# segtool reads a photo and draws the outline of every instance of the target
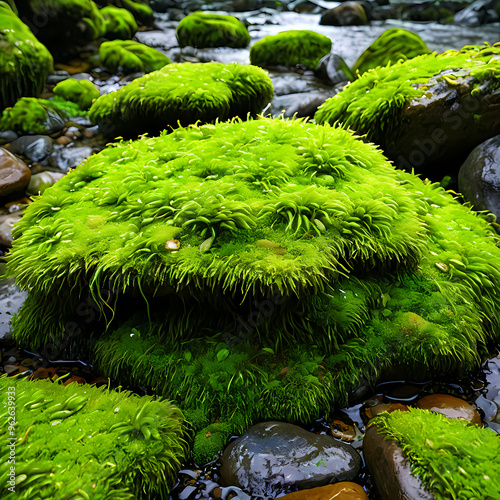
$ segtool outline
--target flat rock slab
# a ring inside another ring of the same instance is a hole
[[[237,486],[253,495],[270,496],[290,488],[307,489],[343,481],[350,481],[356,477],[361,465],[361,459],[357,452],[349,445],[339,442],[328,436],[314,434],[292,424],[271,421],[255,425],[226,448],[222,457],[221,477],[225,484]]]

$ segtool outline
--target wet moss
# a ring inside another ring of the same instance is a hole
[[[122,8],[115,7],[110,5],[103,8],[99,11],[103,17],[105,22],[104,31],[104,36],[110,40],[120,39],[127,40],[131,38],[136,32],[138,28],[137,24],[133,15],[129,10]]]
[[[100,95],[99,91],[91,81],[87,80],[78,80],[71,78],[69,78],[59,83],[54,87],[53,91],[55,95],[65,100],[77,104],[80,109],[84,110],[88,110],[92,104]]]

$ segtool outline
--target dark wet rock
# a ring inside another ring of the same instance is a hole
[[[365,434],[363,450],[366,463],[372,475],[376,486],[382,500],[406,499],[417,500],[431,500],[435,497],[424,488],[420,479],[412,475],[411,470],[410,463],[402,449],[391,439],[386,439],[386,436],[378,432],[377,426],[371,425]]]
[[[485,422],[490,422],[494,420],[498,413],[499,409],[496,403],[487,399],[481,394],[475,401],[475,405],[483,411],[484,415]]]
[[[225,449],[222,458],[221,477],[225,485],[236,485],[252,495],[269,496],[292,487],[306,489],[342,481],[349,481],[356,477],[360,468],[361,460],[357,452],[349,445],[339,442],[328,436],[314,434],[294,425],[280,422],[266,422],[255,425]]]
[[[17,139],[19,135],[15,132],[11,130],[6,130],[8,131],[0,131],[0,144],[4,144],[9,143]]]
[[[272,112],[273,116],[278,116],[284,111],[284,117],[291,117],[296,114],[299,117],[313,117],[319,106],[336,93],[329,90],[317,90],[304,93],[299,93],[277,96],[272,100]]]
[[[51,166],[58,168],[65,172],[72,168],[74,168],[92,154],[93,152],[92,148],[88,146],[81,146],[77,147],[60,148],[53,152],[49,158],[49,162]]]
[[[453,22],[463,26],[479,26],[488,23],[500,21],[499,13],[494,9],[500,3],[496,0],[476,0],[475,2],[455,14]]]
[[[9,248],[12,246],[12,228],[15,223],[19,221],[22,215],[22,211],[18,211],[16,212],[3,215],[0,215],[0,247]]]
[[[5,280],[0,280],[0,339],[6,339],[10,331],[10,326],[9,322],[12,317],[19,309],[27,297],[27,291],[21,291],[14,283],[14,279],[9,279]]]
[[[459,189],[466,200],[473,204],[476,210],[489,210],[500,218],[500,134],[478,145],[470,154],[462,165],[460,169],[458,177]]]
[[[466,401],[447,394],[431,394],[433,395],[428,395],[419,400],[415,405],[418,408],[425,409],[445,415],[446,417],[461,420],[466,420],[476,424],[481,424],[481,419],[477,409]]]
[[[280,498],[283,500],[364,500],[368,500],[368,496],[364,490],[359,484],[351,482],[340,482],[333,485],[328,485],[316,488],[294,492]]]
[[[469,2],[465,0],[442,0],[438,2],[434,0],[428,0],[430,1],[414,2],[405,2],[402,13],[402,19],[411,21],[424,22],[434,21],[435,22],[451,22],[455,13],[467,6]]]
[[[353,75],[345,62],[341,57],[334,53],[330,53],[321,59],[318,64],[315,74],[320,78],[334,84],[353,80]]]
[[[364,25],[368,22],[365,10],[363,6],[356,2],[347,1],[336,7],[325,12],[320,19],[320,25],[341,26],[347,26]]]
[[[19,138],[12,142],[7,148],[11,152],[18,155],[22,155],[33,162],[38,162],[42,161],[50,155],[53,149],[53,140],[49,137],[45,135],[27,135]]]
[[[500,90],[482,92],[472,95],[472,79],[460,71],[448,70],[452,78],[456,77],[452,86],[441,75],[437,75],[428,82],[428,91],[421,97],[412,101],[404,107],[401,118],[401,125],[396,138],[386,138],[382,146],[386,154],[398,167],[409,171],[413,169],[418,173],[440,177],[453,173],[455,165],[461,165],[472,149],[491,137],[500,134]],[[487,80],[481,84],[481,88],[488,88],[491,83]]]
[[[3,148],[0,148],[0,198],[23,190],[29,182],[31,173],[27,165],[20,159],[10,152]]]
[[[47,188],[51,186],[66,174],[62,173],[48,171],[46,172],[42,172],[32,175],[29,183],[26,189],[27,193],[31,195],[35,195],[43,193]]]
[[[67,71],[61,70],[56,70],[53,74],[49,75],[46,82],[49,85],[55,85],[58,83],[67,79],[71,76]]]

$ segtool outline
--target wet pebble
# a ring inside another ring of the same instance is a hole
[[[49,75],[46,82],[49,85],[56,85],[56,84],[69,78],[70,74],[66,71],[62,70],[56,70],[53,74]]]
[[[51,166],[58,168],[65,172],[72,168],[74,168],[92,154],[93,152],[92,148],[88,146],[80,146],[78,147],[61,148],[53,152],[49,159]]]
[[[23,156],[33,162],[41,162],[49,156],[53,149],[53,140],[46,135],[27,135],[18,138],[7,147],[8,150],[15,154]]]
[[[441,413],[449,418],[453,418],[461,420],[466,420],[476,424],[481,424],[481,419],[477,409],[466,401],[447,394],[431,394],[433,395],[428,395],[416,402],[415,407],[423,409],[427,409],[434,412]]]
[[[27,189],[27,193],[31,195],[35,195],[43,192],[49,187],[59,180],[65,175],[64,173],[54,172],[47,171],[32,175]]]
[[[17,139],[19,135],[15,132],[11,130],[6,130],[8,131],[0,131],[0,144],[4,144],[9,143]]]
[[[350,482],[340,482],[333,485],[328,485],[320,487],[291,493],[280,498],[283,500],[362,500],[368,500],[368,496],[362,487],[356,483]]]
[[[27,165],[20,159],[6,149],[0,147],[0,197],[6,196],[23,190],[28,184],[30,179],[31,173]]]

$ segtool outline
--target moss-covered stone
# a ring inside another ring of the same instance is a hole
[[[12,457],[11,448],[5,445],[0,453],[0,472],[6,479],[0,486],[1,499],[32,499],[35,491],[48,498],[167,498],[182,463],[187,456],[186,429],[182,413],[168,401],[153,401],[151,397],[139,397],[127,391],[118,391],[75,384],[66,386],[48,381],[29,381],[2,376],[0,382],[3,417],[1,427],[3,436],[13,439],[9,444],[15,444],[15,461],[9,462]],[[16,476],[15,489],[8,489],[11,485],[7,480],[11,465],[15,466]]]
[[[139,0],[98,0],[97,3],[104,6],[112,6],[126,9],[131,12],[136,20],[140,23],[144,25],[151,25],[154,17],[152,8],[147,3],[147,1]]]
[[[15,103],[17,99],[23,96],[35,96],[42,91],[48,74],[53,71],[53,60],[49,51],[35,37],[28,27],[22,22],[5,2],[0,2],[0,110]]]
[[[28,0],[17,3],[20,18],[39,20],[36,33],[39,40],[47,46],[53,53],[62,54],[71,52],[77,46],[99,38],[104,34],[104,20],[93,0]]]
[[[143,72],[148,73],[159,70],[166,65],[171,63],[170,59],[160,51],[138,42],[117,40],[115,41],[105,42],[99,47],[99,52],[102,63],[113,73],[119,70],[126,74],[137,72]]]
[[[104,36],[108,39],[112,40],[119,39],[128,40],[135,34],[138,28],[137,24],[133,15],[129,10],[112,6],[107,6],[100,10],[100,12],[105,22],[104,31]]]
[[[222,47],[245,48],[251,39],[247,29],[243,23],[233,16],[219,14],[215,14],[198,11],[184,17],[177,26],[176,35],[180,47],[191,46],[199,48],[218,47]]]
[[[282,65],[290,67],[294,67],[298,64],[305,66],[310,69],[316,69],[319,60],[330,52],[332,44],[331,39],[314,31],[302,30],[292,30],[282,32],[272,36],[267,36],[254,44],[250,50],[250,57],[251,63],[263,67],[278,66]]]
[[[395,63],[401,60],[406,60],[424,54],[428,54],[431,52],[423,40],[416,33],[400,28],[392,28],[387,30],[370,45],[361,55],[357,60],[352,69],[354,73],[358,72],[362,74],[369,69],[385,66],[390,63]]]
[[[498,473],[500,465],[500,441],[492,430],[473,425],[461,420],[450,419],[438,413],[413,408],[408,411],[397,411],[390,413],[382,413],[371,422],[386,436],[395,440],[404,451],[410,461],[413,474],[419,476],[426,488],[438,500],[453,498],[461,499],[480,498],[495,499],[500,491],[500,477]]]
[[[238,116],[244,118],[247,114],[256,115],[271,101],[273,94],[272,83],[266,72],[257,67],[237,64],[227,65],[219,63],[180,63],[167,65],[162,69],[139,78],[114,93],[102,96],[92,106],[89,116],[94,122],[98,123],[102,131],[108,135],[136,136],[145,132],[156,133],[162,130],[199,121],[204,122],[222,121]]]
[[[223,450],[228,440],[233,433],[232,425],[225,423],[214,423],[204,428],[196,434],[193,445],[193,461],[197,464],[201,465],[209,462],[215,459],[219,451]]]
[[[54,94],[59,97],[68,101],[75,103],[83,110],[88,110],[92,104],[100,95],[99,91],[91,81],[87,80],[77,80],[73,78],[69,78],[64,80],[56,85],[53,90]]]
[[[402,127],[401,117],[406,106],[413,100],[424,99],[431,85],[442,82],[452,89],[457,83],[457,79],[462,77],[473,78],[471,85],[473,87],[472,96],[491,94],[500,87],[500,44],[496,44],[492,47],[467,46],[459,51],[448,51],[438,55],[434,54],[422,55],[389,67],[380,68],[365,73],[358,79],[347,86],[339,93],[325,102],[318,110],[314,117],[317,123],[334,123],[339,122],[357,132],[366,135],[368,139],[384,147],[388,142],[397,143]],[[450,120],[448,115],[444,121]]]

